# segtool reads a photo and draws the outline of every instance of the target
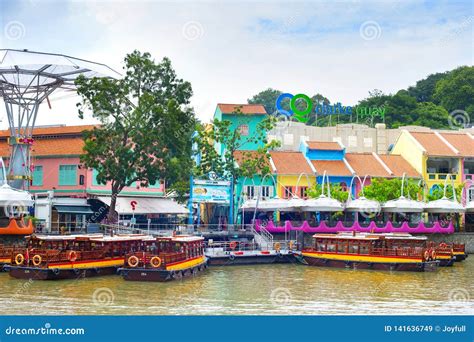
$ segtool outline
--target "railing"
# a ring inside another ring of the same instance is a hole
[[[138,264],[134,267],[147,268],[157,268],[152,266],[150,262],[152,258],[156,257],[160,257],[161,263],[160,268],[164,268],[166,265],[181,261],[187,260],[188,258],[184,252],[168,253],[153,253],[145,252],[147,253],[139,252],[131,253],[125,255],[126,266],[132,266],[128,264],[129,258],[134,257],[138,258]]]
[[[454,173],[428,173],[428,179],[431,180],[444,180],[446,179],[448,174],[450,174],[453,180],[456,180],[457,178],[457,171],[452,172]]]
[[[295,240],[289,240],[287,241],[276,241],[271,244],[267,246],[263,246],[254,241],[250,242],[232,241],[219,241],[217,242],[213,241],[204,243],[207,250],[206,254],[207,253],[212,254],[212,250],[219,252],[242,252],[249,251],[272,250],[297,250],[298,246]]]
[[[24,250],[18,250],[12,253],[11,256],[16,265],[21,266],[32,266],[45,268],[51,263],[64,262],[68,262],[72,261],[77,262],[89,260],[102,259],[106,257],[119,256],[114,253],[107,253],[104,251],[99,250],[89,251],[85,251],[67,250],[63,251],[52,249],[32,249],[28,250],[28,253]],[[16,264],[15,260],[18,254],[22,255],[24,259],[21,264]],[[35,265],[34,260],[37,255],[40,257],[40,262]],[[73,260],[71,254],[73,251],[75,255]]]

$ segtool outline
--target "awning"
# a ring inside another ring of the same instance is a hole
[[[187,208],[171,199],[165,198],[141,197],[117,197],[116,204],[116,208],[117,213],[122,215],[126,214],[130,215],[133,214],[186,214],[189,212]],[[111,200],[111,196],[99,196],[98,199],[110,207]],[[136,210],[131,210],[133,206]]]
[[[54,208],[60,213],[79,214],[93,214],[93,212],[90,207],[91,206],[82,206],[62,205],[54,205]]]

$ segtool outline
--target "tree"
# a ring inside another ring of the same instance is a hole
[[[447,77],[437,82],[433,98],[449,112],[456,110],[463,110],[467,112],[469,117],[464,119],[470,122],[474,122],[474,66],[462,66],[450,72]]]
[[[444,192],[444,184],[436,184],[438,185],[434,187],[433,186],[431,191],[427,194],[427,199],[428,201],[432,201],[437,200],[443,198]],[[462,184],[455,187],[456,191],[456,197],[459,203],[460,201],[461,203],[461,197],[464,186],[464,184]],[[453,189],[452,185],[448,184],[446,186],[446,196],[449,200],[453,198]]]
[[[343,203],[347,201],[348,197],[348,190],[343,190],[341,186],[339,185],[330,185],[330,190],[331,198],[333,198]],[[310,188],[308,188],[306,193],[309,198],[315,198],[319,197],[322,193],[322,188],[321,184],[316,184]],[[325,187],[324,191],[324,195],[328,196],[327,195],[327,188]]]
[[[97,179],[99,183],[111,182],[111,201],[108,217],[109,222],[116,222],[115,204],[117,196],[123,188],[137,182],[140,186],[145,187],[165,179],[169,185],[178,184],[188,178],[192,168],[191,151],[191,135],[195,128],[196,122],[192,108],[188,106],[192,91],[191,84],[178,78],[168,58],[164,58],[160,63],[156,63],[149,54],[135,51],[124,58],[125,77],[118,79],[96,78],[87,79],[81,76],[76,82],[78,93],[83,99],[77,105],[81,119],[86,109],[92,111],[92,116],[100,121],[101,125],[85,133],[84,155],[80,159],[87,168],[94,168],[97,172]]]
[[[417,81],[415,86],[411,86],[407,89],[410,96],[415,97],[418,102],[434,102],[433,96],[437,82],[442,79],[446,78],[449,73],[448,71],[443,73],[436,73],[430,75],[424,79]]]
[[[420,102],[422,103],[417,103],[416,108],[412,113],[415,119],[412,124],[420,126],[430,127],[436,129],[449,128],[449,114],[445,108],[437,105],[431,102]]]
[[[267,88],[269,89],[264,90],[253,96],[249,99],[246,101],[250,104],[262,104],[267,112],[267,113],[272,114],[276,112],[276,109],[275,104],[277,99],[282,93],[281,91],[271,88]]]
[[[386,202],[390,200],[398,199],[401,195],[402,181],[400,178],[389,179],[379,178],[374,178],[371,180],[371,184],[364,187],[364,194],[366,198],[374,200],[381,202]],[[423,199],[423,188],[419,182],[415,180],[409,180],[405,181],[404,190],[404,197],[419,200]]]

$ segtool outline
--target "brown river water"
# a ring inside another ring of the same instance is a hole
[[[0,273],[0,307],[2,315],[84,315],[88,314],[129,315],[304,315],[340,314],[344,315],[391,314],[439,315],[444,314],[474,314],[474,255],[465,261],[450,267],[440,268],[438,272],[428,273],[390,272],[309,267],[297,264],[219,267],[212,267],[196,277],[167,283],[125,282],[119,275],[76,280],[52,281],[33,281],[13,279],[6,273]]]

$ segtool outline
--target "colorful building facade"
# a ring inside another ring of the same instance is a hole
[[[400,155],[410,163],[422,176],[430,192],[435,187],[443,186],[448,174],[450,174],[456,187],[466,182],[469,183],[474,179],[474,138],[470,133],[452,132],[439,132],[435,131],[421,132],[412,132],[404,130],[400,135],[393,148],[392,153]],[[467,192],[474,191],[470,187]]]

